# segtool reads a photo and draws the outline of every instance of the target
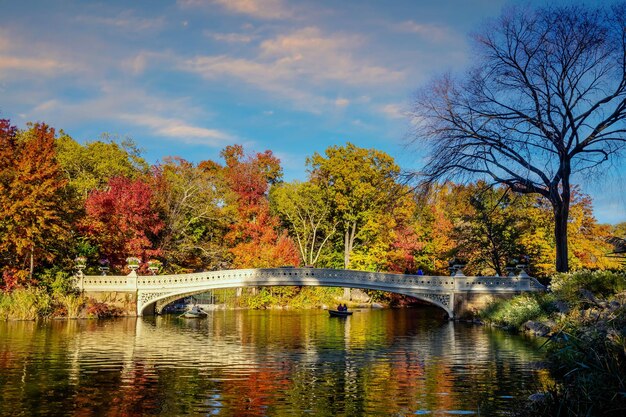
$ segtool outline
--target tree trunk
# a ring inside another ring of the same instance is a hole
[[[568,231],[569,205],[569,201],[559,204],[553,205],[555,228],[554,228],[556,248],[556,268],[557,272],[569,272],[568,253]]]
[[[31,246],[30,259],[30,269],[29,276],[31,281],[32,281],[34,272],[34,246]]]
[[[561,167],[559,171],[561,182],[560,196],[552,201],[554,212],[555,232],[556,254],[556,268],[557,272],[569,272],[568,251],[568,225],[571,194],[570,178],[571,172],[570,160],[564,157],[561,162]],[[557,194],[557,190],[553,190],[553,195]]]
[[[347,224],[346,227],[344,239],[344,269],[348,269],[350,265],[350,256],[354,243],[355,236],[356,232],[356,221],[351,225]],[[344,288],[344,294],[343,298],[346,299],[351,300],[351,288]]]
[[[346,227],[344,239],[344,269],[348,269],[350,266],[350,255],[353,248],[356,235],[357,222],[355,221],[351,223],[346,223]]]
[[[344,269],[348,269],[350,261],[350,257],[349,238],[349,228],[346,228],[344,239]]]

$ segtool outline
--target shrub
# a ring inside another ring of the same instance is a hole
[[[23,270],[19,270],[15,268],[9,268],[7,267],[1,271],[0,290],[9,292],[17,288],[23,288],[24,286],[29,284],[29,275],[27,271]]]
[[[336,299],[343,294],[343,289],[335,287],[303,287],[294,297],[289,300],[289,306],[296,308],[313,308],[325,305],[330,305],[332,306],[336,304]]]
[[[552,371],[559,381],[558,389],[551,393],[547,402],[529,409],[529,414],[539,416],[576,416],[580,415],[623,416],[626,409],[626,345],[626,292],[608,300],[606,306],[600,306],[581,311],[573,311],[562,323],[562,331],[549,340],[549,364]]]
[[[62,306],[65,311],[66,316],[69,318],[78,318],[83,306],[85,305],[85,297],[79,294],[69,293],[71,294],[58,294],[57,299]]]
[[[16,320],[33,320],[39,317],[44,317],[50,314],[52,307],[52,298],[44,289],[35,287],[18,288],[10,293],[3,293],[0,299],[0,318],[5,320],[9,319]]]
[[[64,294],[75,293],[77,290],[73,275],[70,273],[57,267],[53,267],[44,271],[38,275],[38,279],[42,286],[46,287],[52,294]]]
[[[551,285],[552,291],[561,299],[571,304],[575,304],[581,301],[580,290],[584,289],[590,292],[596,297],[607,298],[620,292],[626,290],[626,276],[623,272],[595,271],[584,270],[571,273],[565,273],[557,274],[552,278]]]
[[[95,299],[89,298],[86,303],[86,313],[88,318],[106,318],[117,317],[121,316],[121,311],[117,308],[109,305],[105,303],[96,301]]]
[[[540,293],[528,293],[508,299],[497,300],[492,303],[485,309],[480,312],[479,316],[483,321],[514,330],[519,330],[524,323],[530,320],[535,320],[546,319],[551,313],[555,311],[554,304],[554,296],[550,294]]]
[[[8,293],[6,293],[0,292],[0,320],[5,321],[9,319],[9,315],[11,307],[12,300]]]
[[[269,308],[273,306],[287,306],[293,308],[309,308],[318,307],[322,305],[332,305],[336,302],[336,298],[340,296],[343,290],[339,288],[316,287],[314,288],[308,287],[283,286],[279,287],[262,287],[255,294],[245,290],[239,300],[239,304],[248,308],[259,309]]]

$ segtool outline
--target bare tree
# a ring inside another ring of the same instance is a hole
[[[626,3],[594,9],[581,6],[574,6],[532,9],[509,9],[473,38],[475,44],[474,67],[458,80],[447,74],[418,93],[413,113],[416,128],[412,143],[427,143],[430,153],[422,173],[423,185],[449,179],[465,180],[483,178],[495,184],[504,184],[515,192],[539,194],[549,200],[553,208],[557,271],[568,271],[568,245],[567,234],[572,176],[591,173],[623,149],[626,141]]]

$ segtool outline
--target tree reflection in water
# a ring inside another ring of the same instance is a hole
[[[515,397],[525,397],[544,373],[533,365],[542,358],[536,349],[539,342],[480,327],[442,321],[437,309],[417,309],[362,311],[347,319],[330,319],[324,311],[215,311],[205,320],[184,320],[174,317],[89,321],[14,322],[0,323],[0,415],[35,414],[81,415],[186,415],[209,414],[225,416],[288,416],[310,414],[321,416],[399,415],[430,411],[434,414],[452,410],[493,415],[506,415]]]

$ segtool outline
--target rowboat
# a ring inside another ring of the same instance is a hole
[[[202,318],[207,316],[207,313],[205,312],[200,308],[196,306],[193,306],[192,308],[182,314],[180,317],[187,318]]]
[[[349,316],[353,314],[353,312],[345,311],[332,310],[328,310],[330,317],[345,317]]]

